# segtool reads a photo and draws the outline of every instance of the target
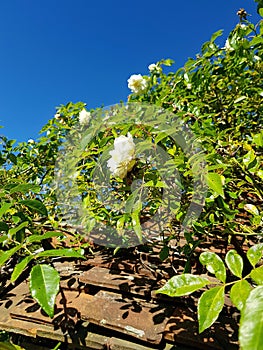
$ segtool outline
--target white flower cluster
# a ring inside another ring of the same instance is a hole
[[[133,141],[132,135],[128,132],[127,137],[123,135],[117,137],[114,141],[114,150],[110,151],[111,158],[107,161],[107,165],[111,172],[113,176],[118,177],[122,179],[126,176],[129,171],[131,171],[135,163],[135,145]]]
[[[160,66],[154,63],[153,63],[149,65],[148,68],[151,73],[158,72],[156,73],[161,73],[162,69]]]
[[[133,74],[135,75],[131,75],[131,76],[128,80],[128,88],[131,89],[132,92],[137,94],[138,93],[142,92],[146,90],[148,83],[147,85],[147,80],[140,74]]]
[[[91,113],[85,110],[85,109],[81,109],[83,110],[79,113],[79,123],[82,125],[86,125],[88,124],[91,117]]]

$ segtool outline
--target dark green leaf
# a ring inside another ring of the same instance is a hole
[[[225,283],[226,279],[226,271],[225,266],[223,262],[219,256],[213,252],[202,252],[199,259],[202,265],[205,265],[207,269],[210,273],[215,274],[216,278],[217,278],[224,283]]]
[[[48,265],[37,265],[32,268],[30,275],[30,291],[33,298],[38,302],[42,309],[46,312],[49,317],[53,318],[54,314],[54,308],[56,296],[58,294],[59,290],[60,277],[58,272],[52,267]]]
[[[241,256],[234,250],[230,250],[226,255],[225,261],[230,271],[236,276],[240,278],[242,278],[243,264],[243,260]]]
[[[21,200],[20,203],[24,205],[34,212],[36,212],[44,216],[46,216],[48,215],[47,210],[45,206],[41,201],[37,200]]]
[[[5,222],[0,222],[0,231],[8,231],[9,227]]]
[[[243,309],[242,309],[240,322],[239,335],[239,341],[242,349],[247,350],[262,350],[263,330],[263,286],[258,286],[250,293]]]
[[[16,192],[25,193],[29,193],[27,192],[31,191],[35,193],[38,193],[40,191],[41,187],[37,185],[31,184],[19,184],[11,189],[10,192],[11,194]]]
[[[199,333],[203,332],[203,331],[209,327],[215,322],[219,315],[224,305],[224,286],[221,287],[219,286],[211,289],[203,293],[199,300],[198,301],[198,315],[199,329]]]
[[[208,279],[190,274],[186,274],[175,276],[168,280],[164,286],[156,291],[156,293],[160,293],[165,294],[172,297],[176,297],[186,295],[188,295],[197,290],[211,283]]]
[[[169,247],[166,245],[164,245],[164,246],[161,250],[159,254],[159,256],[161,260],[162,261],[166,260],[168,258],[169,254]]]
[[[245,280],[239,280],[241,281],[237,281],[231,288],[230,293],[230,298],[232,302],[237,308],[240,312],[242,310],[248,297],[248,296],[252,289],[249,283]]]

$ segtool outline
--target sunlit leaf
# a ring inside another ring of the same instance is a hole
[[[222,286],[223,287],[218,286],[218,287],[211,288],[211,289],[203,293],[199,300],[198,301],[198,315],[199,329],[199,333],[203,332],[203,331],[209,327],[215,322],[219,315],[224,305],[224,287]]]

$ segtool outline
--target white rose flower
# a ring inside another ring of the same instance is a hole
[[[114,141],[114,150],[110,151],[111,158],[107,161],[107,165],[111,172],[113,176],[119,177],[122,179],[126,176],[129,171],[131,171],[135,163],[135,145],[133,141],[132,135],[128,132],[127,137],[123,135],[117,137]]]
[[[227,39],[225,43],[224,49],[228,51],[232,51],[233,49],[230,44],[229,39]]]
[[[154,72],[155,71],[159,73],[162,71],[162,68],[156,64],[153,63],[149,65],[148,68],[150,72]]]
[[[57,112],[54,116],[55,119],[59,119],[60,118],[60,114],[58,113]]]
[[[32,139],[30,139],[26,142],[29,144],[34,144],[36,142]]]
[[[84,108],[79,114],[79,122],[81,125],[85,125],[88,124],[91,116],[91,113],[87,111]]]
[[[147,87],[147,80],[144,78],[143,78],[141,74],[134,75],[130,75],[132,76],[128,79],[128,88],[131,89],[132,92],[136,93],[143,92]]]

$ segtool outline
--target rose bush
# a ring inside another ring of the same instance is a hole
[[[31,293],[47,314],[52,317],[54,312],[54,301],[59,289],[59,277],[55,269],[47,264],[55,257],[83,259],[91,244],[85,235],[94,231],[100,235],[109,228],[103,241],[116,247],[130,243],[130,231],[134,232],[138,243],[143,243],[144,223],[155,217],[160,224],[168,214],[173,219],[157,227],[163,246],[160,258],[167,259],[170,247],[169,242],[184,233],[186,245],[176,247],[177,253],[186,258],[185,274],[174,278],[159,291],[176,296],[190,293],[209,284],[206,280],[191,274],[191,259],[199,260],[194,250],[206,236],[219,237],[227,243],[231,242],[236,249],[226,256],[226,267],[221,259],[208,252],[200,257],[201,263],[220,280],[217,286],[199,300],[200,332],[211,325],[216,319],[221,309],[225,289],[227,272],[240,279],[233,284],[231,299],[242,315],[240,337],[241,346],[245,349],[260,349],[261,343],[256,339],[262,339],[262,321],[259,316],[263,312],[261,266],[263,220],[262,191],[263,137],[262,126],[263,106],[262,102],[263,92],[263,25],[249,23],[241,10],[240,21],[229,35],[223,48],[216,43],[223,31],[218,31],[203,45],[200,53],[194,58],[189,59],[177,72],[167,71],[174,61],[167,59],[149,65],[149,76],[132,75],[127,82],[132,93],[128,98],[128,106],[132,104],[132,114],[123,103],[114,108],[87,111],[85,103],[70,103],[58,107],[54,117],[42,128],[40,139],[17,144],[1,135],[0,164],[0,245],[1,289],[10,281],[15,284],[23,273],[29,274]],[[182,226],[193,201],[198,209],[199,219]],[[207,306],[206,295],[210,301],[219,301],[220,308],[213,310],[204,319],[203,304]],[[154,120],[147,124],[148,106],[154,106]],[[236,295],[239,287],[248,291],[241,299]],[[45,296],[38,294],[36,285],[46,291]],[[56,237],[56,250],[49,242]],[[46,276],[52,281],[52,285],[45,285]],[[168,133],[171,126],[176,130],[175,134]],[[208,192],[202,186],[202,182],[207,184]],[[195,181],[197,175],[202,178],[201,182]],[[246,253],[244,245],[251,245]],[[166,194],[172,188],[172,197]],[[258,285],[254,289],[251,279]],[[68,217],[63,216],[63,210],[68,213]],[[259,13],[263,12],[259,1]],[[186,228],[178,233],[178,227]],[[79,211],[74,211],[74,203]],[[180,139],[183,130],[185,137]],[[92,133],[90,127],[94,120]],[[76,230],[79,226],[84,232]]]

